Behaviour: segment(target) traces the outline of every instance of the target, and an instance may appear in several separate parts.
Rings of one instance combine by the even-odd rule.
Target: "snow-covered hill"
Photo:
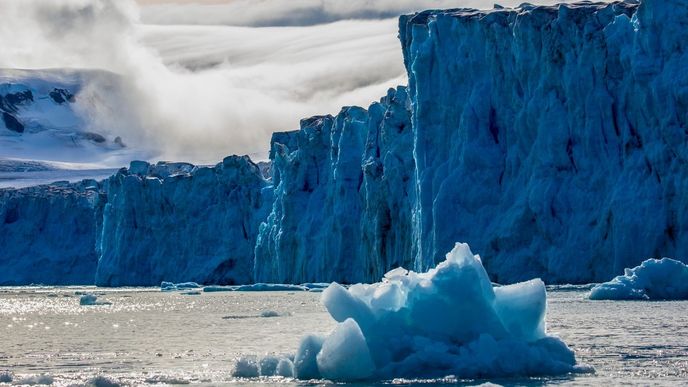
[[[82,94],[83,87],[97,79],[103,84],[117,82],[117,76],[101,71],[33,70],[13,70],[1,69],[0,74],[0,142],[1,156],[5,158],[41,161],[102,164],[124,154],[126,149],[125,140],[115,134],[98,131],[90,120],[90,106],[103,102],[94,100],[97,96],[93,94]],[[97,109],[108,108],[99,105]]]

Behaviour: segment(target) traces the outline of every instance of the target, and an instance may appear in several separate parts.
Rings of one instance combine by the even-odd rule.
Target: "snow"
[[[338,325],[325,337],[310,335],[304,337],[294,358],[295,377],[303,380],[322,379],[345,382],[402,378],[441,378],[452,375],[460,379],[555,375],[591,371],[588,367],[577,365],[573,351],[559,338],[547,334],[545,327],[546,295],[544,283],[538,279],[506,286],[493,287],[479,257],[473,254],[467,244],[457,244],[442,263],[422,274],[397,268],[386,274],[381,282],[370,284],[356,284],[347,289],[336,283],[331,284],[322,295],[322,303]]]
[[[37,70],[28,70],[0,69],[0,147],[3,157],[45,162],[62,162],[97,165],[101,168],[123,165],[127,159],[135,157],[136,151],[122,146],[121,139],[117,141],[117,133],[110,133],[101,125],[97,125],[92,119],[96,112],[114,108],[105,104],[105,99],[92,91],[81,93],[87,85],[98,85],[109,93],[113,92],[112,85],[118,83],[118,77],[111,73],[95,70],[69,70],[65,69]]]
[[[631,269],[625,269],[625,274],[616,277],[610,281],[597,285],[591,289],[589,298],[593,300],[688,300],[688,266],[679,261],[668,258],[660,259],[648,259],[638,266]]]

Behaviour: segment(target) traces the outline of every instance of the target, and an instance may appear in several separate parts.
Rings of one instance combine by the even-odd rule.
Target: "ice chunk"
[[[649,259],[633,269],[625,269],[625,274],[617,277],[608,282],[597,285],[591,289],[589,298],[593,300],[681,300],[688,299],[688,266],[679,261],[668,258],[660,259]]]
[[[277,366],[275,375],[285,377],[291,378],[294,377],[294,364],[290,359],[286,358],[281,358]]]
[[[372,359],[364,336],[358,324],[352,319],[348,318],[343,323],[339,324],[333,332],[328,336],[324,342],[321,350],[317,356],[317,365],[322,377],[332,380],[342,380],[346,381],[366,379],[372,375],[375,370],[375,366]]]
[[[119,387],[122,385],[121,384],[104,376],[98,376],[89,380],[86,386],[93,387]]]
[[[162,292],[169,291],[173,291],[193,289],[199,289],[202,287],[198,283],[194,282],[172,283],[173,282],[162,281],[160,287]]]
[[[96,305],[97,303],[97,296],[93,294],[84,294],[80,296],[80,305],[85,305],[83,306],[92,305]]]
[[[41,374],[39,375],[27,376],[20,380],[15,381],[14,384],[23,385],[51,385],[54,383],[54,379],[51,375]]]
[[[546,290],[543,282],[537,278],[533,280],[513,285],[496,287],[494,290],[496,298],[495,307],[502,323],[509,333],[515,337],[531,341],[545,337]]]
[[[204,292],[214,292],[237,291],[253,292],[262,291],[308,291],[309,289],[302,285],[282,284],[255,283],[257,284],[243,285],[217,286],[205,286],[203,289]]]
[[[318,367],[316,357],[323,345],[324,339],[323,337],[315,335],[306,335],[301,341],[297,352],[294,359],[295,376],[299,379],[305,380],[318,379],[321,377]]]
[[[265,376],[272,376],[276,374],[276,370],[279,362],[280,361],[280,357],[272,355],[264,356],[260,361],[260,375]]]
[[[310,335],[303,339],[295,359],[296,377],[302,379],[321,377],[339,381],[372,380],[389,380],[395,378],[434,378],[452,375],[463,378],[553,375],[590,370],[577,365],[574,353],[559,338],[547,336],[545,328],[546,294],[544,283],[538,279],[494,289],[478,255],[473,255],[467,244],[457,244],[445,260],[425,273],[394,271],[386,275],[382,282],[368,285],[360,284],[345,288],[333,282],[322,295],[322,301],[333,318],[341,324],[324,340]]]
[[[13,379],[13,375],[9,372],[3,372],[0,372],[0,383],[11,383]]]
[[[233,376],[237,377],[250,378],[258,377],[260,374],[258,360],[254,357],[240,357],[236,362],[235,367],[233,371]]]

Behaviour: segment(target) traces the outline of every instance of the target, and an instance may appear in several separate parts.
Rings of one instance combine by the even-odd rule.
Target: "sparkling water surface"
[[[185,294],[178,292],[161,292],[157,289],[128,289],[19,287],[0,289],[0,382],[4,371],[12,372],[14,384],[35,384],[39,382],[62,386],[92,382],[99,375],[122,385],[162,384],[249,385],[272,384],[299,384],[292,380],[273,378],[242,380],[231,377],[235,358],[247,355],[261,356],[270,353],[294,353],[302,335],[309,333],[326,333],[334,327],[334,323],[319,302],[319,294],[304,292],[236,292]],[[394,380],[386,384],[463,384],[474,385],[488,382],[505,385],[591,385],[688,385],[688,302],[638,302],[588,301],[585,290],[550,289],[548,293],[548,331],[558,335],[575,350],[579,362],[595,367],[596,373],[552,378],[464,381],[451,379],[428,381]],[[98,294],[98,301],[109,305],[80,306],[78,297],[83,291]]]

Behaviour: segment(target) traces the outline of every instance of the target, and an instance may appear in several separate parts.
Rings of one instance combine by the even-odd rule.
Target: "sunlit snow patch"
[[[593,300],[677,300],[688,299],[688,266],[679,261],[668,258],[660,259],[649,259],[633,269],[625,269],[624,275],[618,276],[610,281],[597,285],[591,289],[589,298]]]
[[[340,324],[327,336],[308,335],[302,341],[294,359],[294,375],[300,379],[326,379],[340,381],[371,380],[390,380],[396,378],[440,378],[452,375],[461,378],[475,378],[556,375],[591,370],[577,365],[573,351],[559,338],[547,335],[545,328],[546,294],[544,283],[538,279],[522,283],[493,288],[478,256],[472,254],[468,245],[458,243],[441,264],[425,273],[396,269],[386,274],[382,282],[371,284],[356,284],[347,289],[333,282],[323,293],[322,300],[329,313]],[[245,366],[245,359],[238,369],[254,368]]]

